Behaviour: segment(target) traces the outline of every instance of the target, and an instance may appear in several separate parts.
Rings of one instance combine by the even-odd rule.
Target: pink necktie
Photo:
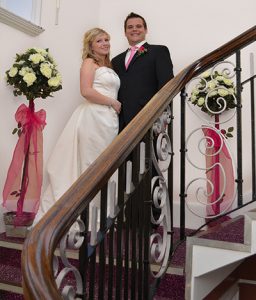
[[[137,48],[136,46],[132,46],[130,49],[130,55],[127,62],[126,63],[126,69],[127,69],[132,59],[136,52]]]

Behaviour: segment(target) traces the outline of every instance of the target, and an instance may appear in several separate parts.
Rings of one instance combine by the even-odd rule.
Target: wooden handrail
[[[102,154],[82,175],[48,212],[29,234],[24,244],[22,255],[23,288],[25,299],[42,299],[53,300],[62,299],[56,285],[52,270],[52,264],[54,252],[61,238],[69,229],[72,224],[86,207],[101,188],[106,184],[108,179],[137,145],[152,126],[154,121],[159,117],[166,107],[181,90],[191,79],[207,69],[217,62],[222,60],[256,40],[256,25],[245,32],[219,48],[196,61],[184,69],[164,86],[139,113]]]

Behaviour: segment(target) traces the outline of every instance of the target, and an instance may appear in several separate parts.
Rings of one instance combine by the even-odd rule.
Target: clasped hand
[[[121,102],[117,100],[114,100],[111,105],[115,111],[119,114],[121,110]]]

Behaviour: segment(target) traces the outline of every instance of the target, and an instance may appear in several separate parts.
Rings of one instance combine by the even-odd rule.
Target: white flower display
[[[210,71],[206,71],[200,76],[201,80],[192,90],[191,95],[189,99],[193,105],[198,106],[202,111],[207,113],[210,115],[221,113],[225,110],[235,108],[236,104],[236,100],[235,89],[234,84],[231,79],[226,77],[225,74],[222,74],[217,71],[211,73]]]
[[[6,71],[6,79],[8,84],[13,86],[14,90],[13,92],[15,96],[22,95],[26,96],[27,99],[30,100],[38,98],[45,98],[52,95],[52,93],[62,89],[62,79],[60,74],[57,69],[57,65],[50,54],[48,49],[43,49],[34,47],[30,48],[21,54],[16,54],[16,58],[14,64],[10,69]]]

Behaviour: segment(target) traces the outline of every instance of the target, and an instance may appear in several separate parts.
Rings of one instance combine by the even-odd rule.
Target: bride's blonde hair
[[[107,32],[100,28],[92,28],[91,30],[87,31],[84,35],[83,44],[82,59],[91,58],[95,61],[96,64],[101,65],[102,62],[95,56],[92,50],[92,44],[95,39],[96,39],[98,35],[102,34],[106,34],[110,40],[110,36]],[[111,67],[110,57],[108,53],[105,58],[104,65],[108,67]]]

